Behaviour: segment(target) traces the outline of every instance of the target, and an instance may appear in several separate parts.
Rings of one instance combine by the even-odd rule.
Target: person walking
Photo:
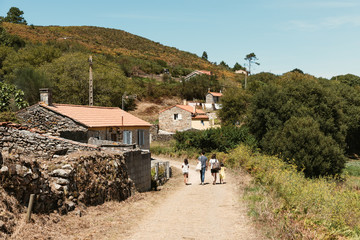
[[[221,161],[220,166],[221,168],[219,172],[220,184],[225,183],[225,172],[226,168],[222,162]]]
[[[220,168],[220,164],[218,160],[216,158],[216,154],[213,154],[210,160],[209,159],[210,170],[211,168],[211,173],[213,177],[213,185],[217,184],[216,183],[217,177],[217,173],[218,173]]]
[[[185,185],[188,185],[189,168],[189,166],[188,159],[184,159],[184,161],[182,165],[182,170],[184,178],[184,181]]]
[[[204,155],[205,153],[203,150],[201,153],[201,156],[198,157],[198,161],[199,161],[201,165],[200,176],[201,183],[199,184],[204,185],[205,175],[205,173],[207,169],[207,164],[208,158]]]

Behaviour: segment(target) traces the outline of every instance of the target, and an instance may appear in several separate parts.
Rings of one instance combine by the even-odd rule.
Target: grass
[[[254,186],[247,189],[245,199],[249,202],[250,215],[259,221],[268,223],[272,229],[276,227],[276,231],[271,233],[273,237],[284,239],[356,239],[360,238],[360,193],[355,191],[346,184],[341,184],[332,178],[307,179],[301,172],[296,172],[296,167],[287,164],[275,157],[258,154],[254,153],[244,146],[240,146],[228,155],[227,164],[236,168],[241,166],[249,172],[254,178]]]

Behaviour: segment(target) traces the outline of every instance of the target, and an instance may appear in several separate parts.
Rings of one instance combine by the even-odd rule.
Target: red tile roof
[[[216,97],[221,97],[224,95],[222,93],[214,92],[209,92],[210,94]]]
[[[212,71],[201,70],[197,70],[198,72],[208,75],[212,75],[211,72]]]
[[[189,105],[176,105],[176,107],[178,107],[189,112],[193,114],[205,114],[205,112],[199,109],[195,109],[195,113],[194,111],[194,107]]]
[[[54,104],[50,106],[40,103],[40,105],[60,114],[68,117],[88,127],[110,127],[135,126],[150,127],[151,124],[128,113],[119,108],[115,107],[108,107],[86,106],[79,105],[59,104]]]
[[[194,117],[191,118],[193,119],[208,119],[210,118],[206,115],[197,115]]]

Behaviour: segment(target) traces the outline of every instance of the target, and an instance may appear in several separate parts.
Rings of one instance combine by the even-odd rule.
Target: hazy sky
[[[217,62],[224,61],[232,67],[236,62],[245,65],[244,57],[253,51],[259,59],[260,65],[252,69],[254,74],[263,71],[279,74],[298,68],[310,74],[329,78],[336,75],[351,73],[360,76],[360,0],[354,0],[211,0],[180,0],[176,1],[164,0],[86,0],[63,0],[59,1],[39,0],[0,0],[0,15],[5,17],[10,7],[14,6],[24,11],[24,17],[29,24],[46,26],[50,25],[71,26],[79,26],[86,25],[120,29],[178,49],[194,53],[200,56],[206,51],[210,61]]]

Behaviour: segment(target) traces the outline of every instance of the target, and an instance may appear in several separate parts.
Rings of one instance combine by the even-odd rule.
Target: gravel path
[[[162,203],[153,209],[139,222],[135,228],[130,231],[134,234],[126,238],[131,240],[142,239],[194,239],[198,240],[203,239],[215,239],[219,240],[224,239],[228,240],[235,239],[263,239],[254,228],[247,216],[245,207],[242,204],[236,184],[228,173],[226,177],[226,184],[219,184],[219,180],[217,180],[218,184],[212,185],[212,177],[209,170],[206,172],[205,185],[199,185],[200,181],[199,172],[195,172],[195,165],[190,165],[189,181],[192,185],[185,185],[163,200]],[[170,161],[170,165],[173,167],[181,168],[181,162]]]

